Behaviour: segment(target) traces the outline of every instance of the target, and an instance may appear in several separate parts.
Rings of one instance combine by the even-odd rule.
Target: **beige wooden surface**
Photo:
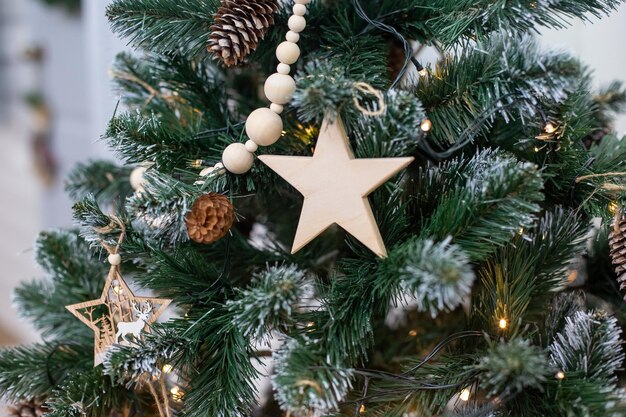
[[[341,119],[331,121],[327,118],[323,121],[313,157],[300,157],[273,155],[263,155],[258,158],[303,194],[304,202],[293,246],[292,253],[297,252],[332,225],[337,224],[364,244],[378,256],[385,257],[387,252],[367,197],[372,192],[411,163],[414,158],[391,158],[355,159],[351,149],[346,131]]]

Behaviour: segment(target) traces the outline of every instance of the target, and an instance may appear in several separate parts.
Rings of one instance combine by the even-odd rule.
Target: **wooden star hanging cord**
[[[69,311],[94,331],[94,367],[101,364],[108,349],[112,344],[130,345],[141,339],[142,333],[149,332],[149,326],[155,322],[172,301],[169,299],[135,296],[123,278],[120,271],[121,259],[119,249],[125,236],[125,226],[119,219],[113,219],[121,229],[121,233],[116,245],[112,247],[103,242],[102,244],[109,254],[108,261],[111,266],[101,295],[99,299],[84,302],[66,306]]]

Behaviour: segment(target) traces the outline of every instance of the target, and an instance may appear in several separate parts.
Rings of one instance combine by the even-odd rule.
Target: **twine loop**
[[[95,231],[100,234],[105,234],[110,233],[119,228],[120,232],[119,238],[114,246],[107,244],[102,238],[100,242],[102,246],[110,255],[114,255],[119,253],[120,246],[125,238],[126,234],[126,228],[124,222],[118,217],[114,215],[110,215],[111,220],[109,224],[105,226],[101,227],[94,227]]]
[[[353,85],[356,91],[355,92],[353,99],[354,104],[357,109],[367,116],[379,116],[383,114],[386,110],[387,106],[386,107],[385,99],[382,92],[371,85],[365,82],[355,82]],[[379,104],[375,107],[375,110],[371,110],[362,105],[359,100],[358,92],[375,97]]]
[[[321,386],[318,382],[308,379],[301,379],[294,385],[297,387],[310,387],[316,390],[318,394],[322,395],[323,394],[323,390]]]

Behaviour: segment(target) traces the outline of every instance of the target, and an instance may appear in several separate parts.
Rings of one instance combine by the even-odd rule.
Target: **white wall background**
[[[626,81],[626,4],[622,4],[615,13],[600,20],[594,19],[589,22],[575,22],[573,26],[565,30],[545,30],[542,34],[542,40],[547,47],[554,47],[569,50],[579,57],[593,69],[597,86],[605,85],[614,80]],[[626,134],[626,116],[621,116],[615,126],[616,130],[622,134]]]
[[[9,19],[0,21],[0,32],[9,42],[4,50],[14,62],[10,69],[11,113],[13,123],[0,122],[0,193],[3,197],[0,207],[0,262],[3,266],[0,282],[0,333],[3,328],[22,340],[34,337],[29,327],[19,322],[10,306],[10,291],[19,281],[37,276],[39,272],[35,270],[30,249],[38,231],[45,228],[65,227],[71,224],[71,202],[63,193],[61,180],[51,189],[43,189],[36,181],[30,167],[28,137],[28,113],[19,106],[19,97],[28,87],[32,74],[28,66],[19,63],[19,52],[32,43],[42,44],[47,50],[48,61],[44,72],[46,94],[51,103],[56,119],[54,127],[54,143],[62,178],[76,163],[91,158],[110,157],[103,143],[97,141],[113,111],[117,99],[110,91],[109,68],[116,53],[125,46],[110,33],[104,12],[108,0],[83,0],[84,6],[80,16],[71,17],[63,12],[41,6],[37,0],[0,0],[0,10],[5,11]],[[546,46],[570,49],[594,69],[598,86],[616,79],[626,80],[626,50],[623,40],[626,36],[626,4],[610,17],[593,24],[575,23],[572,28],[562,31],[545,31],[542,38]],[[626,132],[626,117],[622,117],[616,127],[620,132]]]
[[[36,337],[29,326],[17,320],[10,301],[12,290],[18,282],[35,277],[41,274],[35,267],[32,257],[32,246],[39,230],[72,226],[71,202],[63,190],[63,179],[77,162],[93,158],[112,158],[104,143],[98,141],[114,109],[117,99],[111,94],[108,71],[115,55],[124,45],[110,33],[104,11],[108,0],[84,0],[81,15],[70,15],[63,11],[46,7],[36,0],[0,0],[0,8],[9,23],[1,26],[4,41],[1,49],[10,64],[3,67],[9,80],[5,85],[5,107],[9,107],[0,123],[0,195],[4,196],[0,204],[0,261],[3,265],[0,281],[0,334],[5,333],[8,339],[30,340]],[[47,55],[43,75],[43,90],[54,115],[53,134],[53,149],[59,168],[58,181],[50,188],[44,188],[37,180],[31,165],[30,135],[32,120],[29,112],[22,103],[22,95],[36,86],[33,67],[22,60],[23,49],[35,44],[43,46]]]

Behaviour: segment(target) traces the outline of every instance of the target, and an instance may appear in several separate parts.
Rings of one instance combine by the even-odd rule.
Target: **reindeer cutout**
[[[145,303],[145,309],[143,308],[139,311],[135,302],[132,302],[132,309],[136,312],[137,320],[130,322],[121,322],[117,323],[116,343],[120,343],[120,337],[123,342],[128,342],[127,336],[132,335],[135,340],[139,340],[141,331],[143,330],[149,318],[152,311],[152,305],[148,302]]]

